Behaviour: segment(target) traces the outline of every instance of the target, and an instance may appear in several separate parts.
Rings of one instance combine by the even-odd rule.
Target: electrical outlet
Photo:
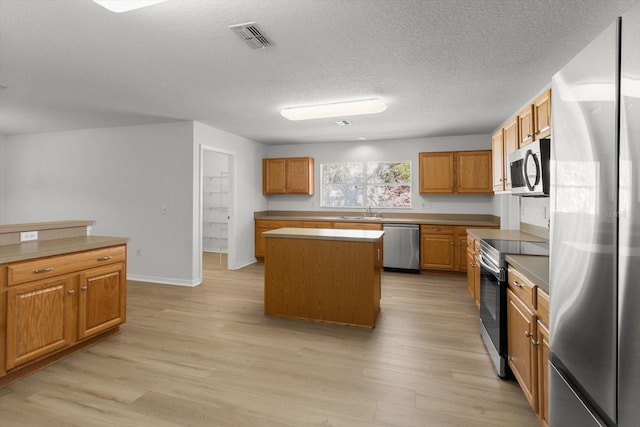
[[[20,235],[20,240],[21,242],[38,240],[38,231],[29,231],[27,232],[21,232]]]

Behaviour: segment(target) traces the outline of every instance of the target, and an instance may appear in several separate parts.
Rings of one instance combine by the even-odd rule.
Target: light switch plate
[[[21,232],[20,235],[20,240],[21,242],[38,240],[38,231],[29,231],[27,232]]]

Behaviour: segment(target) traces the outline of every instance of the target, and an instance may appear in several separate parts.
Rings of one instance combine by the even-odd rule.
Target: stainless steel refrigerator
[[[640,4],[639,1],[554,76],[552,83],[552,160],[550,270],[550,331],[549,418],[551,427],[606,426],[631,427],[640,425]]]

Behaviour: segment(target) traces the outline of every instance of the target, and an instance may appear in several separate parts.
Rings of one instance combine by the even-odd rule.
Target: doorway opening
[[[201,215],[201,243],[203,260],[207,262],[214,262],[228,270],[229,260],[230,238],[229,227],[231,218],[232,198],[232,186],[230,170],[230,159],[231,155],[203,147],[201,169],[202,178],[201,185],[202,190]]]

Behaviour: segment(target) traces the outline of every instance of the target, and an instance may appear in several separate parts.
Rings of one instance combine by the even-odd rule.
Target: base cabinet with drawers
[[[75,347],[102,336],[107,337],[118,332],[118,326],[126,321],[126,245],[115,246],[0,265],[0,295],[6,308],[5,322],[0,324],[4,338],[4,351],[0,353],[0,385],[12,382],[55,361],[61,353],[70,353]]]
[[[537,414],[542,426],[548,426],[548,364],[550,351],[549,342],[549,295],[537,286],[515,268],[508,266],[507,312],[507,321],[508,363],[516,379],[524,393],[532,408]]]

